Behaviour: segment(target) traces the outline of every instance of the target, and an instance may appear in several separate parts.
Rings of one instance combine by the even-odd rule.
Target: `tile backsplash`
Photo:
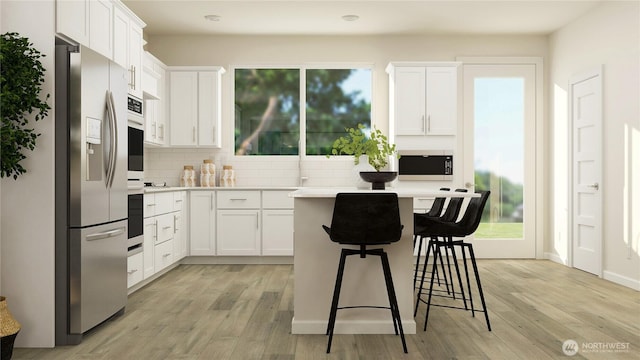
[[[231,165],[235,171],[236,179],[236,186],[279,187],[311,186],[315,187],[330,186],[356,186],[359,181],[358,172],[354,169],[353,158],[349,156],[328,159],[322,156],[315,156],[302,158],[297,156],[252,156],[240,157],[220,149],[191,149],[169,148],[145,148],[145,182],[166,182],[168,186],[179,186],[179,177],[185,165],[192,165],[196,171],[196,185],[199,186],[200,166],[206,158],[214,161],[218,185],[223,165]]]

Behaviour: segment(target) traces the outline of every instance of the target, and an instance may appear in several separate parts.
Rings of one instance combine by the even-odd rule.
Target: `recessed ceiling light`
[[[343,20],[348,21],[355,21],[359,19],[359,16],[355,15],[343,15],[342,18]]]
[[[217,15],[207,15],[203,17],[210,21],[214,21],[216,22],[221,20],[221,16]]]

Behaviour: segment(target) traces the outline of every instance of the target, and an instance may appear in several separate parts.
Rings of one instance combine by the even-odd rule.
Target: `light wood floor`
[[[544,260],[480,260],[479,265],[493,329],[488,333],[482,314],[471,317],[470,312],[443,308],[432,308],[427,332],[422,332],[425,305],[416,318],[419,329],[417,335],[407,335],[409,354],[403,354],[400,339],[393,335],[335,335],[331,355],[325,355],[326,337],[322,335],[291,335],[293,267],[289,265],[181,265],[153,283],[131,295],[124,315],[113,320],[87,336],[80,345],[47,349],[15,349],[13,359],[153,359],[464,359],[565,359],[562,349],[563,342],[571,338],[580,345],[599,346],[603,343],[618,343],[628,347],[621,352],[607,352],[603,350],[581,351],[571,359],[640,359],[640,293],[597,278],[589,274]]]

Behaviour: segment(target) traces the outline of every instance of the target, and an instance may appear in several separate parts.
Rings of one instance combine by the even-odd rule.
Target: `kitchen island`
[[[404,228],[400,242],[382,246],[388,255],[403,326],[405,334],[416,334],[416,325],[413,315],[414,294],[413,287],[413,197],[475,197],[475,193],[463,193],[447,192],[431,189],[389,188],[385,190],[361,190],[353,188],[302,188],[289,194],[294,198],[294,316],[292,322],[292,334],[325,334],[328,320],[341,249],[348,246],[332,242],[322,228],[322,224],[330,226],[336,194],[340,192],[394,192],[398,194],[401,220]],[[388,299],[379,257],[368,257],[364,259],[353,257],[347,259],[339,307],[361,305],[388,306]],[[339,311],[334,333],[365,334],[386,334],[395,333],[389,310],[362,308]]]

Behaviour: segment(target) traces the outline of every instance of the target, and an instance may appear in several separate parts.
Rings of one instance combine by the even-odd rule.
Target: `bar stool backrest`
[[[441,197],[436,197],[428,213],[427,212],[427,216],[432,217],[440,217],[442,213],[446,199],[447,198]],[[443,187],[438,190],[445,191],[450,191],[450,188]]]
[[[463,233],[462,237],[463,236],[467,236],[473,234],[477,229],[481,220],[483,211],[491,191],[476,191],[476,193],[480,194],[481,197],[471,198],[466,210],[462,218],[458,223]]]
[[[457,219],[460,213],[461,208],[464,201],[464,197],[454,197],[450,199],[450,200],[445,212],[440,219],[445,222],[456,222]],[[456,189],[455,192],[467,192],[467,189]]]
[[[389,244],[398,241],[401,237],[402,231],[397,194],[393,193],[338,193],[336,197],[332,219],[330,228],[323,226],[332,241],[343,244],[362,245]]]

